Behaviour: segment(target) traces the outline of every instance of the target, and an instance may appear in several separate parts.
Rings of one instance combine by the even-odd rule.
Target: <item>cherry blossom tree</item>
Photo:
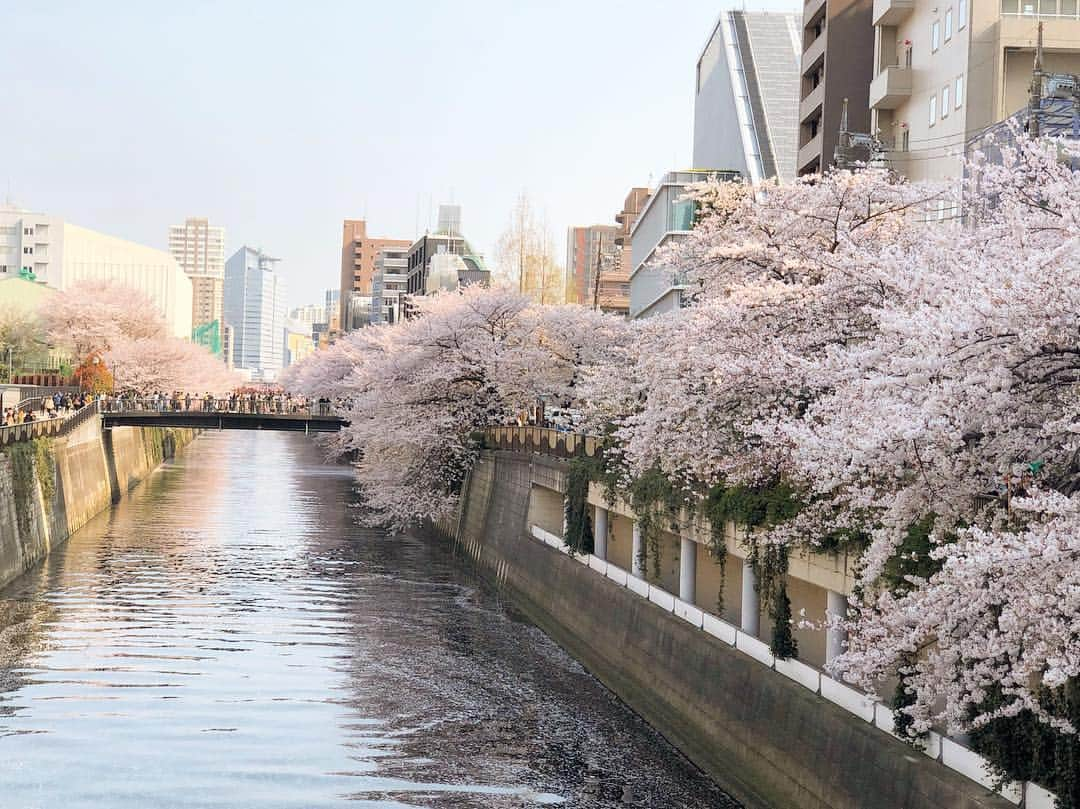
[[[1080,177],[1071,168],[1075,146],[1021,141],[998,167],[975,160],[959,197],[932,186],[903,183],[877,171],[839,172],[769,189],[700,189],[721,204],[662,259],[688,280],[693,303],[682,311],[634,326],[634,339],[616,353],[617,363],[591,371],[586,386],[595,423],[614,425],[618,462],[629,477],[657,467],[681,483],[691,503],[714,485],[787,483],[800,499],[798,516],[747,537],[756,547],[816,546],[839,532],[858,539],[862,551],[857,589],[849,615],[831,617],[849,630],[850,645],[833,670],[870,689],[900,671],[911,700],[902,708],[917,733],[940,721],[956,732],[984,727],[996,719],[1025,713],[1065,733],[1077,730],[1051,694],[1080,676],[1080,623],[1076,593],[1080,454]]]
[[[164,338],[167,333],[166,324],[149,298],[140,291],[114,283],[94,281],[81,281],[49,299],[47,307],[42,314],[47,335],[52,344],[70,351],[78,363],[93,354],[108,351],[121,339]]]
[[[96,386],[105,378],[117,392],[147,393],[182,390],[201,392],[223,393],[235,387],[239,380],[221,361],[204,348],[169,335],[165,322],[150,299],[141,292],[117,284],[98,282],[80,282],[50,298],[46,309],[42,314],[51,344],[69,350],[81,367],[109,372],[96,374]]]
[[[525,296],[504,288],[489,289],[473,286],[454,292],[416,298],[418,317],[399,324],[358,330],[337,343],[325,356],[313,355],[286,379],[292,390],[311,396],[340,396],[351,423],[334,442],[336,452],[358,452],[357,474],[370,521],[397,530],[422,520],[442,520],[455,512],[458,490],[479,449],[476,431],[507,423],[536,404],[539,396],[573,399],[582,368],[600,361],[625,327],[621,320],[578,307],[534,307]]]

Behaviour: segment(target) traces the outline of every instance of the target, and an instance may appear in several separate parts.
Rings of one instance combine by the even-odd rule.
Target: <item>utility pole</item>
[[[599,311],[599,301],[600,278],[602,267],[602,255],[603,233],[599,231],[597,241],[597,255],[594,282],[593,309]]]

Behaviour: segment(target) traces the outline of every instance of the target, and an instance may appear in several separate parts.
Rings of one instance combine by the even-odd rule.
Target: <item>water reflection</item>
[[[569,806],[728,807],[734,804],[537,630],[517,620],[461,573],[446,551],[410,537],[389,538],[357,528],[350,521],[351,480],[348,471],[322,464],[315,446],[299,435],[225,433],[204,435],[179,461],[162,469],[112,513],[99,517],[44,563],[0,593],[0,792],[4,809],[131,807],[488,807]]]

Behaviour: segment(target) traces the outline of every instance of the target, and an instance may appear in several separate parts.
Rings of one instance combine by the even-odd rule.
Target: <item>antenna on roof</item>
[[[1038,26],[1037,40],[1029,98],[1029,135],[1036,139],[1040,137],[1041,131],[1040,122],[1042,102],[1043,82],[1043,22],[1039,21]]]

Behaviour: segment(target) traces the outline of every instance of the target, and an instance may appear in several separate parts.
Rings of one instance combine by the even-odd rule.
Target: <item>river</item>
[[[732,807],[737,805],[551,641],[470,577],[444,546],[409,536],[390,536],[355,526],[350,470],[324,463],[313,440],[284,433],[224,433],[204,434],[109,513],[99,516],[41,564],[0,592],[0,805],[5,809],[158,809],[197,807],[268,809],[462,807]]]

